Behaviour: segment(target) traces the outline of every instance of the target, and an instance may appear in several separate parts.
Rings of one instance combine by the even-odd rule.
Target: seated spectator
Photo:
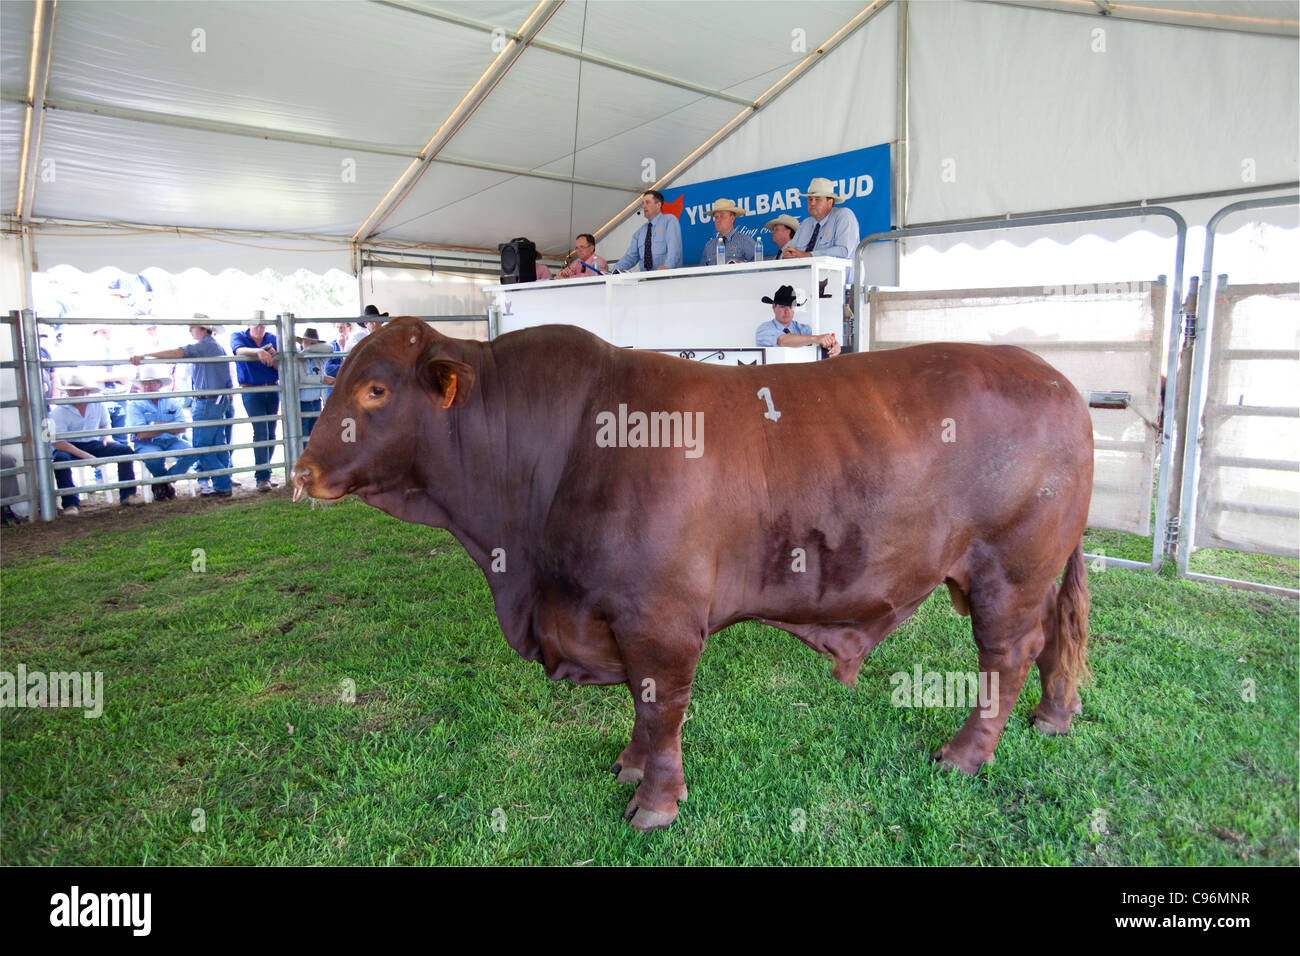
[[[115,441],[88,437],[66,440],[59,437],[73,432],[106,429],[112,426],[104,403],[74,403],[54,405],[49,415],[54,429],[53,456],[54,463],[76,460],[92,461],[101,458],[129,455],[133,452],[129,446]],[[76,493],[70,469],[55,469],[56,487],[71,491],[62,496],[63,515],[70,517],[79,515],[79,497]],[[64,389],[67,397],[84,398],[96,391],[83,375],[75,371],[65,379]],[[136,506],[146,504],[133,487],[118,489],[121,505]],[[127,461],[117,463],[119,481],[126,482],[135,480],[133,462]]]
[[[761,302],[772,305],[774,317],[757,328],[756,335],[756,345],[767,348],[776,347],[800,347],[815,345],[826,348],[828,358],[839,354],[840,348],[834,333],[813,335],[810,327],[794,320],[795,293],[793,287],[784,285],[779,287],[773,297],[763,296]]]
[[[6,504],[0,507],[0,523],[6,526],[22,524],[28,521],[29,517],[24,513],[20,513],[18,509],[25,508],[25,503],[20,502],[13,506]],[[6,498],[15,497],[21,493],[16,476],[4,476],[0,481],[0,497]],[[0,453],[0,468],[8,469],[17,467],[17,461],[11,455]]]
[[[298,340],[300,347],[300,401],[302,432],[304,439],[309,437],[322,407],[322,400],[326,390],[320,386],[325,382],[326,357],[334,352],[330,344],[321,342],[315,328],[308,328]]]
[[[799,221],[793,215],[784,214],[766,223],[765,227],[770,233],[777,248],[777,257],[780,257],[785,247],[792,239],[799,226]]]
[[[732,200],[723,198],[715,200],[712,207],[712,216],[716,231],[715,235],[706,241],[699,262],[699,266],[713,266],[717,264],[716,249],[716,240],[721,236],[724,246],[724,259],[725,263],[750,262],[754,261],[754,239],[734,229],[737,216],[747,216],[749,212],[737,206]]]
[[[127,402],[126,419],[129,426],[136,429],[132,436],[135,451],[140,454],[159,452],[176,452],[176,460],[170,468],[166,467],[164,458],[149,458],[142,462],[153,477],[181,477],[199,462],[198,456],[181,454],[190,450],[192,445],[183,437],[189,424],[179,399],[158,394],[164,385],[170,385],[172,380],[166,369],[158,366],[144,366],[140,368],[139,380],[141,393],[151,397],[133,399]],[[169,501],[177,496],[172,482],[154,484],[153,493],[155,501]],[[171,428],[148,428],[152,425],[171,425]]]
[[[580,234],[575,240],[576,258],[558,274],[557,278],[589,277],[608,272],[609,268],[607,261],[596,253],[596,242],[594,236],[590,234]]]
[[[859,224],[853,212],[845,207],[835,208],[835,202],[845,202],[848,197],[838,195],[828,178],[813,178],[807,192],[802,194],[808,201],[809,217],[803,220],[791,241],[782,249],[781,258],[797,258],[815,256],[832,256],[842,258],[852,258],[860,238]],[[852,269],[846,271],[846,284],[852,285]]]

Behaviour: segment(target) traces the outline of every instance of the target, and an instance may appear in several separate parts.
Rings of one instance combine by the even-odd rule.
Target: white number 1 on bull
[[[782,413],[775,409],[772,400],[769,388],[765,387],[758,389],[757,396],[765,401],[768,409],[765,413],[764,417],[773,421],[778,421]]]

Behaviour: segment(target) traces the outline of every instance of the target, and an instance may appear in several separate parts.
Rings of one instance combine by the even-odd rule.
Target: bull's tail
[[[1088,619],[1090,598],[1081,543],[1074,550],[1067,562],[1060,587],[1047,594],[1044,607],[1044,629],[1046,641],[1038,659],[1043,694],[1033,716],[1035,728],[1049,735],[1068,733],[1073,716],[1082,711],[1077,691],[1079,685],[1090,677],[1087,658]]]
[[[1092,676],[1087,661],[1088,624],[1090,605],[1090,595],[1081,541],[1076,547],[1068,560],[1056,600],[1056,635],[1059,654],[1059,671],[1066,681],[1067,693],[1073,690]]]

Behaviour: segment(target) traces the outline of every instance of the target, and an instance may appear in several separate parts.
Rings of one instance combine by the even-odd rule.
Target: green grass
[[[789,635],[749,623],[713,636],[702,660],[683,737],[690,798],[669,831],[639,835],[620,820],[631,791],[606,772],[631,730],[627,689],[557,685],[511,651],[500,634],[485,581],[449,534],[399,522],[355,502],[317,510],[263,499],[133,529],[102,529],[41,558],[9,553],[0,572],[3,669],[103,671],[106,703],[98,720],[65,710],[5,709],[0,715],[0,864],[693,864],[1297,864],[1297,637],[1295,604],[1279,598],[1112,568],[1091,575],[1094,682],[1083,689],[1084,712],[1070,737],[1045,739],[1026,723],[1039,695],[1036,669],[1006,727],[995,763],[975,779],[939,773],[927,757],[960,726],[964,711],[891,707],[889,674],[901,670],[974,670],[977,660],[968,625],[938,593],[868,659],[854,691],[831,680],[828,663]],[[206,551],[206,571],[191,570],[195,547]],[[355,682],[355,703],[340,700],[345,681]],[[1254,703],[1242,699],[1247,680],[1254,682]],[[505,831],[490,826],[500,807]]]

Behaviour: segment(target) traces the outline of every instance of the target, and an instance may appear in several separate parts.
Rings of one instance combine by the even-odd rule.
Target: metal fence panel
[[[868,298],[870,350],[937,341],[955,341],[1019,346],[1037,354],[1063,374],[1087,400],[1094,394],[1119,407],[1091,407],[1095,445],[1094,487],[1088,526],[1146,535],[1151,534],[1151,500],[1161,398],[1161,359],[1167,288],[1163,282],[1147,283],[1101,283],[1067,287],[1032,287],[901,292],[872,290]]]
[[[1231,286],[1221,281],[1215,293],[1214,319],[1209,340],[1209,368],[1201,444],[1193,545],[1300,558],[1300,284]]]

